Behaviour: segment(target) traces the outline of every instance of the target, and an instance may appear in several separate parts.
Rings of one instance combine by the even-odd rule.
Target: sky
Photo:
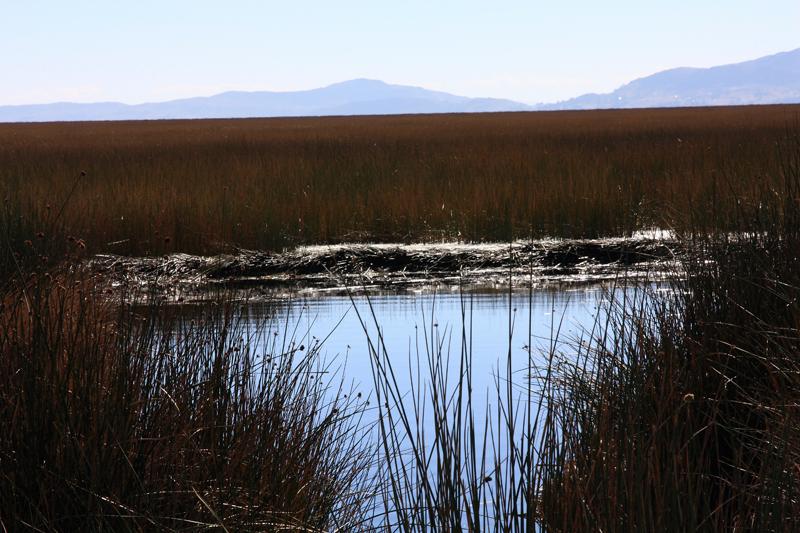
[[[136,103],[215,94],[228,90],[295,90],[319,87],[354,78],[368,78],[441,90],[461,95],[507,98],[527,103],[558,101],[587,92],[609,92],[627,81],[678,65],[702,67],[737,62],[800,47],[800,2],[796,0],[609,0],[493,1],[449,0],[222,1],[0,0],[0,105],[72,101],[76,102],[115,101]]]

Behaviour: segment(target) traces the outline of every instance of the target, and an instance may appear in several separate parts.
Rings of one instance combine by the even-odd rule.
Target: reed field
[[[231,247],[272,250],[303,243],[442,240],[493,241],[542,236],[581,237],[624,235],[641,228],[689,222],[689,212],[703,216],[691,225],[721,225],[730,213],[720,211],[732,194],[746,197],[768,185],[780,166],[777,142],[799,121],[800,105],[694,109],[269,119],[19,124],[0,124],[0,193],[7,232],[20,246],[29,233],[47,232],[56,217],[62,233],[82,239],[89,251],[139,255],[171,252],[212,253]]]
[[[799,105],[731,108],[384,117],[0,125],[0,184],[3,196],[0,245],[0,528],[10,531],[492,531],[497,532],[796,531],[800,529],[800,172]],[[318,346],[283,344],[238,318],[243,302],[225,297],[184,318],[152,296],[109,293],[101,273],[88,274],[76,266],[96,251],[124,254],[213,253],[235,247],[275,250],[299,244],[348,241],[501,240],[541,236],[574,237],[621,235],[652,227],[673,229],[682,250],[665,292],[639,292],[632,302],[607,301],[609,311],[580,339],[538,351],[528,342],[526,373],[513,372],[511,338],[493,390],[473,390],[472,371],[472,319],[466,307],[453,339],[425,338],[410,390],[398,385],[398,372],[412,372],[387,353],[380,334],[368,339],[374,384],[363,399],[329,376]],[[554,317],[552,340],[560,334]]]

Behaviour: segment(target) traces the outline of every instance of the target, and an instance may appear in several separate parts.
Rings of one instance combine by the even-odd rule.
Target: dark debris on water
[[[180,254],[152,257],[97,256],[90,261],[91,269],[109,276],[116,286],[131,284],[156,288],[202,288],[216,285],[291,286],[328,289],[350,285],[374,285],[386,287],[426,283],[469,283],[494,282],[512,277],[534,279],[538,282],[590,282],[620,275],[641,275],[658,271],[666,272],[674,262],[678,249],[676,242],[668,237],[634,237],[609,239],[520,241],[509,244],[493,243],[469,244],[460,243],[400,244],[349,244],[306,246],[279,253],[243,250],[234,254],[203,256]]]

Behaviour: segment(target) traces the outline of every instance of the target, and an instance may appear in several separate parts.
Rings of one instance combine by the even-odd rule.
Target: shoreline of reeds
[[[73,235],[89,252],[136,256],[177,253],[214,254],[237,249],[278,251],[306,244],[356,242],[505,242],[516,239],[620,237],[653,227],[720,229],[735,213],[734,194],[744,199],[756,197],[763,183],[773,183],[781,166],[778,144],[798,121],[799,105],[714,108],[424,116],[51,124],[0,124],[0,213],[8,237],[17,251],[36,233]]]
[[[710,233],[703,228],[678,235],[687,251],[668,291],[609,300],[610,311],[566,353],[554,347],[531,356],[526,377],[514,374],[510,342],[507,362],[500,362],[488,413],[476,407],[485,393],[471,388],[470,351],[471,320],[465,311],[461,353],[453,361],[445,351],[450,342],[426,330],[426,347],[420,355],[423,370],[408,398],[395,379],[398,368],[377,337],[372,347],[377,395],[381,396],[383,459],[388,465],[392,491],[384,504],[395,519],[391,531],[462,530],[479,531],[797,531],[800,521],[800,257],[800,142],[789,138],[778,188],[765,185],[760,196],[736,202],[736,216],[725,222],[735,230]],[[433,428],[419,422],[423,418],[435,420]],[[514,326],[509,308],[509,340]],[[550,333],[556,337],[560,328],[555,322]]]
[[[181,322],[176,310],[120,305],[92,292],[93,285],[75,276],[41,273],[21,291],[5,295],[0,349],[4,363],[0,415],[9,431],[1,441],[3,525],[12,529],[69,530],[278,530],[285,527],[315,530],[626,531],[744,530],[792,531],[797,525],[800,478],[794,469],[800,462],[800,335],[795,263],[800,241],[791,223],[792,213],[776,214],[780,232],[741,232],[733,249],[725,237],[701,236],[682,263],[685,273],[672,279],[672,291],[634,296],[635,302],[609,300],[610,312],[567,353],[555,348],[560,326],[554,317],[551,349],[538,353],[529,343],[526,375],[516,373],[510,341],[507,361],[500,361],[494,391],[472,389],[471,311],[466,297],[458,343],[427,329],[412,390],[399,389],[396,372],[405,372],[377,337],[371,339],[377,428],[363,428],[364,407],[315,373],[318,346],[274,345],[257,356],[259,332],[235,321],[242,302],[209,306],[207,318]],[[277,369],[263,363],[265,354],[275,354]],[[525,322],[508,327],[525,330]]]

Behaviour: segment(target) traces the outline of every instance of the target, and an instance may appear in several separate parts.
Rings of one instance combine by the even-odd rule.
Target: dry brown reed
[[[327,371],[316,347],[279,343],[261,327],[244,319],[237,303],[221,301],[204,309],[201,316],[183,320],[152,302],[142,306],[97,295],[94,280],[69,274],[41,276],[5,293],[0,312],[0,479],[0,525],[4,531],[161,531],[196,530],[253,531],[359,529],[369,508],[371,482],[367,475],[371,455],[359,421],[363,408],[330,380],[321,379]]]
[[[446,238],[478,241],[543,236],[585,237],[626,234],[636,229],[678,221],[700,225],[725,220],[730,213],[720,211],[733,186],[737,194],[747,196],[775,176],[779,166],[775,144],[797,120],[798,106],[760,106],[752,107],[412,116],[29,124],[0,124],[0,192],[4,200],[5,231],[22,242],[38,231],[45,231],[68,196],[72,199],[59,218],[65,234],[83,237],[90,250],[135,254],[172,252],[216,252],[227,245],[270,250],[299,243],[373,240],[410,241]],[[723,176],[735,176],[734,184],[722,183]]]
[[[775,187],[766,185],[755,199],[721,198],[734,213],[720,230],[710,234],[704,227],[681,236],[689,252],[683,259],[683,272],[673,280],[673,296],[617,313],[588,347],[582,348],[554,398],[551,437],[545,446],[542,503],[547,531],[797,531],[800,526],[800,279],[800,158],[800,141],[781,142],[782,164]]]

